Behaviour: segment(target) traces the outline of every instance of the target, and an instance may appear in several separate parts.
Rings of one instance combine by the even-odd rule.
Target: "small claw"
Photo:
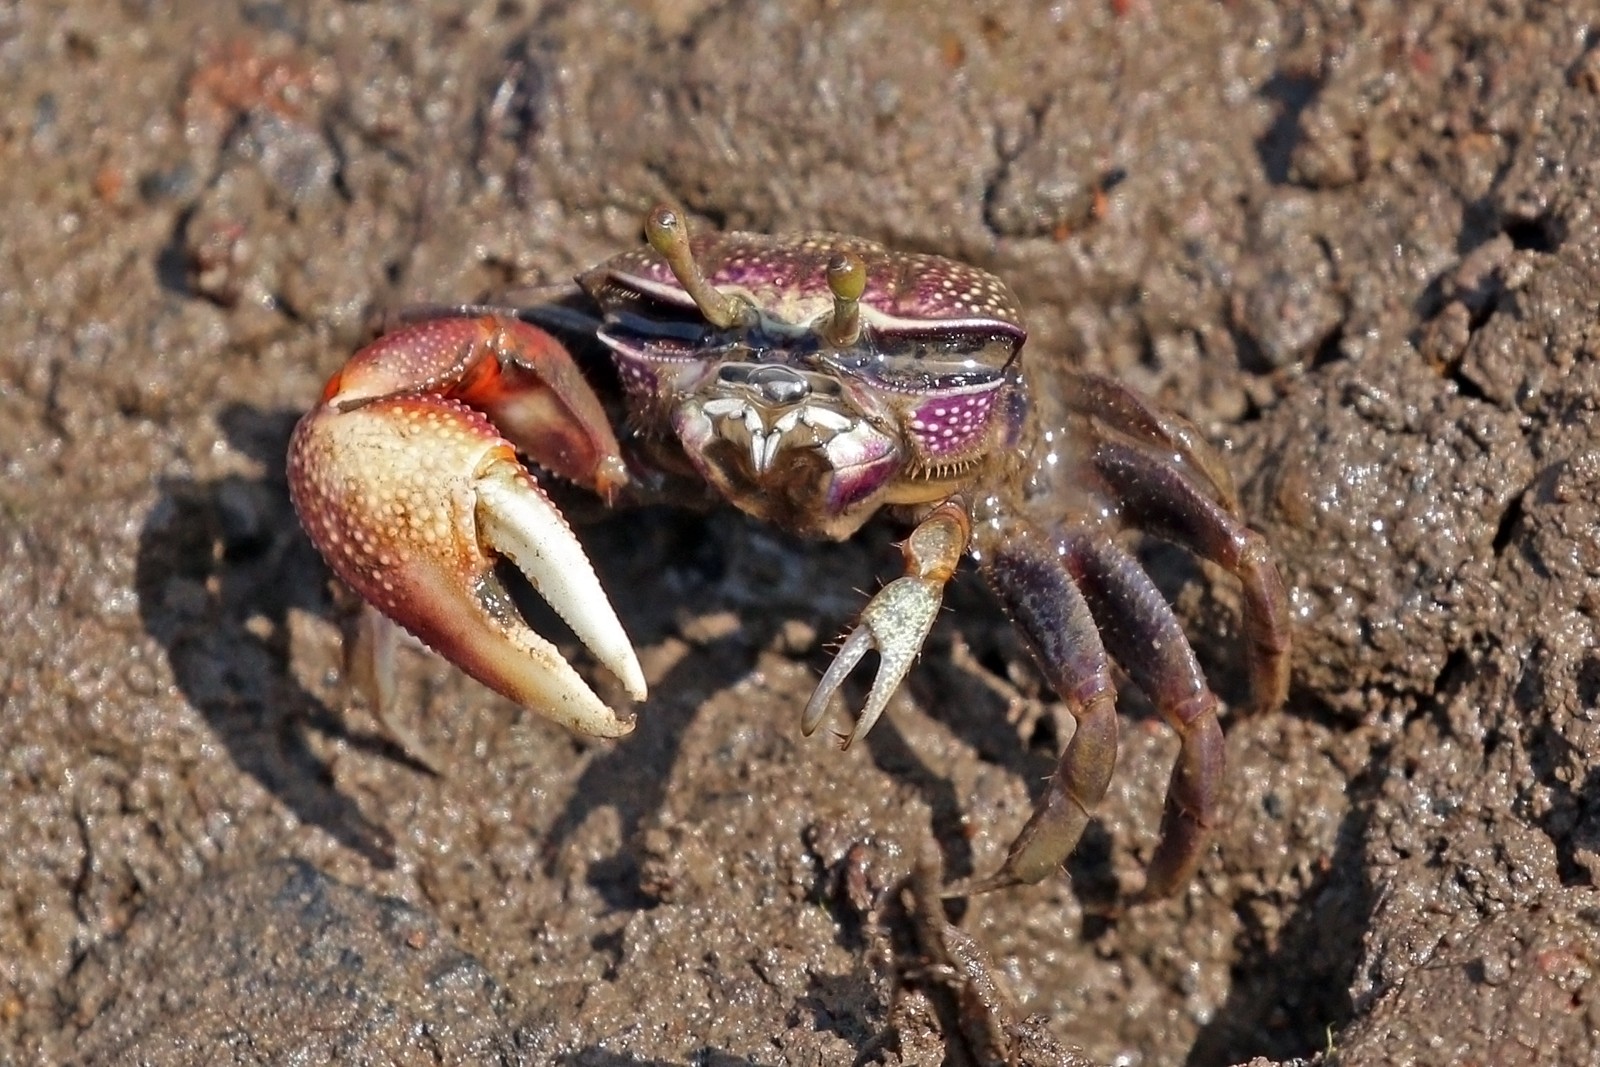
[[[574,534],[486,417],[463,404],[428,392],[317,406],[296,428],[289,455],[289,481],[294,501],[310,537],[338,575],[372,605],[488,687],[579,732],[616,738],[632,730],[633,718],[621,719],[599,699],[554,646],[527,627],[495,573],[497,555],[507,554],[634,698],[645,696],[644,678],[630,644]]]
[[[904,678],[931,629],[941,603],[943,588],[954,572],[970,536],[970,522],[962,506],[952,499],[934,508],[913,531],[902,546],[907,573],[884,587],[872,598],[804,709],[801,727],[807,737],[815,731],[825,715],[828,701],[869,649],[878,650],[880,666],[854,730],[841,741],[845,750],[863,738],[885,710],[888,700]]]
[[[890,583],[871,599],[854,630],[849,634],[804,709],[801,728],[806,736],[813,734],[825,716],[829,700],[869,649],[878,651],[881,662],[853,732],[843,738],[841,748],[848,749],[866,735],[884,711],[889,700],[909,670],[931,628],[942,601],[944,580],[905,576]]]

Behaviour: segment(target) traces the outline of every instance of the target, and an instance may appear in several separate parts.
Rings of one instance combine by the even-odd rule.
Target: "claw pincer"
[[[583,733],[618,737],[633,728],[598,698],[556,648],[525,624],[494,569],[501,556],[509,558],[636,700],[644,695],[643,673],[577,538],[517,456],[521,450],[552,470],[607,492],[627,477],[597,399],[582,386],[564,351],[539,330],[513,320],[451,318],[424,323],[384,336],[360,352],[328,383],[322,402],[301,420],[291,440],[288,475],[293,499],[309,535],[335,572],[370,605],[492,689]]]

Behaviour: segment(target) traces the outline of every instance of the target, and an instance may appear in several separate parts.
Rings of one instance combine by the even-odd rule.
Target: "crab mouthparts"
[[[686,403],[674,415],[674,428],[688,456],[709,482],[718,487],[729,502],[762,519],[780,515],[801,530],[835,537],[848,536],[862,519],[841,520],[854,506],[870,498],[891,479],[900,457],[894,441],[863,419],[817,403],[765,404],[742,394]]]
[[[761,406],[741,398],[722,398],[705,402],[699,410],[712,423],[714,438],[734,446],[743,454],[750,475],[757,481],[762,481],[772,472],[774,460],[780,452],[826,447],[834,438],[851,430],[859,421],[835,411],[815,405],[802,405],[789,408],[769,422],[767,414]]]

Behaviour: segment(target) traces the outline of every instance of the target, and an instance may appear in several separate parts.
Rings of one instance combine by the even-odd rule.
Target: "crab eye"
[[[1002,379],[1003,373],[972,361],[915,359],[910,361],[901,360],[885,361],[870,370],[870,376],[881,386],[905,392],[928,393],[959,391],[996,384]]]
[[[914,455],[930,469],[945,469],[971,461],[992,437],[993,418],[1018,347],[1014,338],[948,331],[936,336],[878,338],[876,345],[864,342],[825,355],[822,360],[840,375],[855,380],[857,389],[879,394],[900,412],[901,426]]]
[[[836,370],[863,380],[871,385],[903,393],[932,393],[973,389],[998,384],[1003,378],[1018,349],[1013,339],[981,335],[955,334],[922,338],[896,337],[876,348],[860,344],[825,356],[823,361]]]
[[[649,333],[629,328],[621,321],[596,331],[596,337],[612,351],[614,365],[625,391],[633,402],[646,405],[688,393],[714,369],[723,353],[708,350],[703,343],[704,330],[697,331],[693,324],[651,321]]]
[[[639,343],[662,342],[669,345],[680,344],[686,347],[704,346],[714,329],[697,316],[683,313],[680,309],[652,309],[645,314],[623,309],[614,313],[605,329],[616,336],[636,339]]]

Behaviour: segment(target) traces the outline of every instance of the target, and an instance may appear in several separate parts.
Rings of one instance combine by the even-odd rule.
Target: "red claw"
[[[632,718],[621,719],[597,697],[551,644],[527,627],[495,573],[497,559],[508,556],[635,699],[644,697],[644,680],[632,648],[575,536],[517,456],[519,451],[556,473],[607,494],[626,482],[626,471],[603,411],[564,349],[545,333],[516,320],[490,318],[433,320],[387,335],[355,355],[330,381],[321,403],[302,419],[291,440],[288,474],[292,497],[309,535],[332,569],[371,605],[486,686],[579,732],[615,737],[632,730]]]

